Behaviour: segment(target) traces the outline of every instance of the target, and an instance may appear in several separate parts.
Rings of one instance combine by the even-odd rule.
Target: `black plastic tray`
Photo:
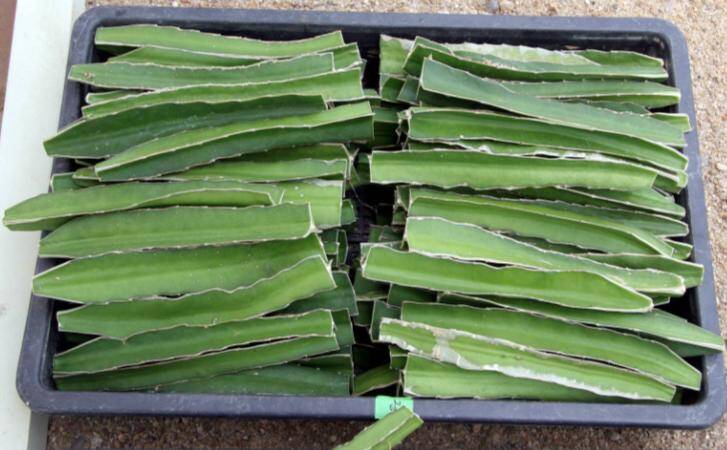
[[[520,44],[550,48],[577,47],[634,50],[664,58],[670,75],[669,82],[681,89],[682,99],[676,111],[688,114],[693,125],[695,121],[687,47],[682,33],[672,23],[653,19],[633,19],[353,13],[247,10],[144,8],[92,8],[78,19],[73,30],[68,65],[100,60],[92,45],[96,27],[139,23],[155,23],[267,39],[293,39],[341,29],[348,41],[358,41],[364,57],[369,59],[365,80],[370,87],[376,87],[379,33],[410,38],[421,35],[437,40]],[[59,340],[54,315],[60,303],[32,296],[17,374],[17,390],[32,411],[51,414],[127,414],[232,416],[282,418],[371,419],[374,413],[374,397],[344,398],[82,392],[63,392],[55,390],[51,376],[52,358]],[[726,405],[723,357],[719,354],[691,360],[704,373],[701,393],[687,393],[680,405],[633,405],[506,401],[414,399],[414,409],[425,420],[515,423],[696,428],[705,427],[720,419]],[[696,131],[687,134],[686,154],[690,157],[688,187],[679,195],[679,202],[686,207],[691,234],[686,240],[694,245],[693,260],[705,266],[704,281],[698,288],[689,290],[685,298],[675,302],[674,312],[714,332],[719,332],[713,281],[713,272]],[[66,82],[59,125],[65,125],[79,117],[85,88],[76,82]],[[58,159],[53,164],[53,173],[69,170],[71,161]],[[38,259],[37,272],[51,268],[58,261]]]

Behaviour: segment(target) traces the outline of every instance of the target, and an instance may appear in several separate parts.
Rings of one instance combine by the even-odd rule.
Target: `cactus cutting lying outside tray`
[[[661,59],[626,51],[567,50],[380,37],[379,92],[363,88],[364,62],[355,43],[346,43],[339,31],[295,41],[264,41],[149,25],[99,28],[95,45],[111,56],[104,62],[73,66],[69,78],[91,86],[81,118],[44,142],[49,156],[72,159],[76,171],[53,175],[50,191],[7,209],[2,223],[12,230],[48,230],[40,242],[39,256],[67,259],[34,279],[35,295],[64,302],[56,317],[60,337],[53,375],[58,389],[198,393],[336,396],[389,394],[421,397],[596,402],[675,402],[683,389],[699,391],[702,375],[690,358],[724,350],[722,338],[666,311],[702,281],[703,267],[691,262],[684,208],[673,200],[687,183],[683,133],[690,129],[688,117],[660,110],[678,103],[680,91],[663,83],[668,78]],[[387,417],[342,448],[393,446],[421,423],[405,407]]]
[[[335,450],[353,450],[376,449],[390,449],[402,442],[408,436],[421,426],[423,422],[416,414],[406,407],[401,407],[385,416],[370,426],[366,428],[357,435],[350,441],[342,445],[335,447]]]

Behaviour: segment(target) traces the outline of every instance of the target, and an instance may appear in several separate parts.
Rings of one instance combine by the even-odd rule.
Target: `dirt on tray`
[[[724,47],[727,36],[727,5],[724,0],[562,0],[558,1],[536,0],[359,0],[295,1],[193,0],[161,1],[95,0],[88,5],[123,5],[254,8],[386,12],[468,13],[483,14],[590,16],[657,17],[672,21],[686,34],[690,51],[702,164],[715,269],[715,278],[722,331],[727,329],[727,153],[721,146],[727,141],[724,126],[727,121],[727,64]],[[365,422],[280,421],[200,418],[84,417],[59,416],[51,419],[48,442],[50,450],[86,448],[181,449],[243,448],[248,449],[309,449],[330,448],[349,439],[365,426]],[[727,417],[712,427],[700,431],[517,426],[427,423],[407,440],[402,449],[623,449],[727,449]]]

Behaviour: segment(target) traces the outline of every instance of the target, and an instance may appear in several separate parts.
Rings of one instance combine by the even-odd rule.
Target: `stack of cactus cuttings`
[[[67,259],[33,279],[34,294],[70,304],[56,315],[60,339],[52,373],[58,389],[195,393],[337,396],[405,395],[415,397],[591,402],[677,402],[682,390],[700,390],[702,374],[688,359],[724,350],[722,338],[668,311],[670,303],[686,302],[688,291],[702,283],[703,267],[692,262],[684,207],[674,198],[687,184],[684,134],[692,129],[687,116],[669,111],[680,99],[679,90],[666,84],[667,75],[661,59],[628,51],[554,50],[520,46],[441,42],[380,36],[379,90],[363,89],[364,61],[356,43],[346,43],[339,31],[294,41],[265,41],[150,25],[98,28],[95,42],[107,61],[71,67],[70,79],[91,86],[81,117],[44,143],[49,156],[68,159],[74,171],[52,175],[51,191],[7,209],[2,223],[16,231],[48,230],[40,243],[39,257]],[[396,444],[421,423],[407,410],[398,410],[342,448]]]

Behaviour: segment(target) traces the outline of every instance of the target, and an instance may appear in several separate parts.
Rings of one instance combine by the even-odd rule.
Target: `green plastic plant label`
[[[406,407],[413,411],[413,399],[409,397],[400,397],[378,396],[375,399],[375,408],[374,415],[375,419],[379,419],[396,410],[402,407]]]

